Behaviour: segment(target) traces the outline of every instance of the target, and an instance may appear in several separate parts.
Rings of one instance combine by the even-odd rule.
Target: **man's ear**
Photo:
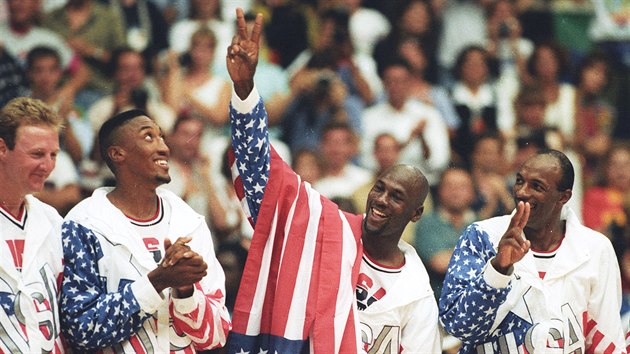
[[[415,222],[417,222],[421,217],[423,213],[424,209],[424,205],[422,205],[415,209],[414,214],[411,219],[410,221]]]
[[[113,145],[115,146],[110,146],[107,150],[108,157],[109,157],[112,162],[117,163],[123,162],[126,156],[126,152],[122,147]]]
[[[563,205],[567,203],[570,199],[572,196],[572,190],[570,189],[566,189],[568,190],[563,191],[561,196],[560,201],[562,204]]]

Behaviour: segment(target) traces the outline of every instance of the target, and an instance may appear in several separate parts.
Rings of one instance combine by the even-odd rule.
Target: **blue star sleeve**
[[[499,307],[505,301],[511,287],[494,287],[489,284],[484,276],[490,266],[489,261],[497,254],[486,232],[479,229],[478,225],[474,224],[466,229],[454,251],[449,264],[439,303],[440,319],[447,331],[466,344],[483,343],[490,335],[490,329],[496,319],[496,311]]]
[[[61,293],[61,320],[62,330],[66,338],[73,348],[79,351],[93,351],[98,348],[108,347],[127,339],[137,332],[151,315],[143,312],[131,289],[132,281],[121,281],[117,292],[107,292],[107,279],[99,274],[97,263],[104,257],[99,241],[94,233],[89,229],[73,221],[65,221],[62,228],[62,234],[64,258],[64,270]]]
[[[232,142],[237,168],[241,178],[245,196],[252,220],[255,225],[258,214],[268,180],[270,167],[270,146],[268,132],[267,113],[258,92],[255,88],[245,101],[239,99],[237,95],[233,93],[230,108],[230,118]]]

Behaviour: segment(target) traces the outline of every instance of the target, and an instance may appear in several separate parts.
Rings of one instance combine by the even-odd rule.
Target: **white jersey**
[[[159,223],[168,222],[168,237],[174,242],[178,237],[191,236],[192,240],[188,245],[203,257],[208,266],[208,275],[195,285],[194,293],[190,298],[179,299],[171,297],[169,288],[158,294],[148,278],[148,273],[157,267],[153,254],[129,219],[105,197],[112,188],[100,188],[70,211],[63,224],[63,244],[65,264],[61,298],[63,331],[72,347],[86,352],[123,353],[191,353],[212,348],[224,343],[231,325],[228,312],[225,306],[224,274],[215,256],[210,232],[203,218],[170,191],[158,188],[157,195],[171,212],[163,214],[165,219]],[[163,236],[158,241],[163,244]]]
[[[31,195],[26,195],[24,214],[12,225],[19,230],[13,233],[10,227],[0,227],[0,291],[0,353],[40,353],[44,352],[63,353],[64,351],[60,330],[59,311],[58,306],[59,282],[63,268],[63,258],[60,235],[61,218],[55,209],[41,202]],[[24,241],[21,261],[22,271],[17,270],[12,253],[21,253],[16,249],[12,250],[9,243],[3,241],[12,238],[15,242],[15,235],[23,229]],[[0,218],[6,218],[2,214]]]
[[[565,237],[542,280],[533,253],[529,252],[514,266],[513,275],[507,276],[495,271],[490,262],[495,255],[498,243],[510,224],[511,216],[507,215],[474,223],[466,229],[454,251],[449,265],[440,300],[440,318],[447,332],[462,340],[464,344],[460,353],[556,353],[626,353],[620,318],[621,292],[620,272],[612,245],[606,237],[580,224],[575,214],[565,205],[561,219],[566,220]]]
[[[361,324],[361,336],[364,352],[373,353],[441,353],[441,345],[438,324],[435,319],[438,315],[438,308],[429,283],[429,278],[425,268],[414,248],[400,240],[399,247],[405,254],[405,264],[402,268],[388,270],[377,267],[367,259],[362,260],[357,288],[357,298],[360,311],[358,316]],[[378,277],[382,280],[374,282]]]

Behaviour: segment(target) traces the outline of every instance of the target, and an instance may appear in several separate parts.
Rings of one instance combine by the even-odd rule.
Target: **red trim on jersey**
[[[557,251],[563,243],[564,238],[564,236],[556,247],[550,250],[546,251],[542,251],[534,250],[533,248],[531,249],[533,253],[540,254],[540,255],[551,254]]]
[[[384,265],[378,262],[373,259],[365,252],[363,252],[363,254],[369,262],[378,267],[391,270],[401,270],[404,266],[406,261],[403,257],[403,261],[402,265],[395,267],[397,266],[392,266]]]
[[[161,198],[157,196],[157,206],[156,213],[151,217],[147,219],[141,220],[143,219],[137,219],[126,214],[124,215],[133,222],[139,224],[145,224],[153,222],[159,219],[161,215],[162,211],[161,202]]]
[[[19,210],[19,214],[16,216],[14,215],[0,204],[0,212],[8,218],[13,222],[19,225],[24,226],[24,222],[25,210],[26,210],[24,201],[21,203]]]

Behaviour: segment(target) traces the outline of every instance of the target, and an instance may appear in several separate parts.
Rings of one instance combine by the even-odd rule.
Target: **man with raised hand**
[[[573,165],[562,152],[555,150],[543,150],[527,160],[517,172],[513,192],[517,205],[514,215],[497,217],[474,223],[464,231],[451,257],[440,299],[440,318],[447,332],[464,342],[460,353],[548,353],[552,352],[573,353],[626,353],[620,317],[621,295],[621,284],[619,267],[610,241],[603,235],[582,225],[575,214],[566,204],[571,197],[574,174]]]
[[[369,352],[416,353],[420,352],[437,353],[441,352],[436,305],[425,268],[412,247],[399,240],[407,222],[420,220],[428,187],[427,180],[418,168],[407,165],[396,165],[380,175],[368,196],[366,215],[354,215],[340,211],[336,205],[316,192],[283,162],[269,143],[266,111],[254,85],[254,77],[258,56],[258,42],[262,28],[262,16],[258,14],[252,34],[248,35],[242,10],[237,9],[238,32],[228,50],[226,62],[234,87],[230,112],[234,161],[232,165],[236,188],[255,230],[233,315],[234,329],[228,342],[228,353],[301,353],[346,353]]]

